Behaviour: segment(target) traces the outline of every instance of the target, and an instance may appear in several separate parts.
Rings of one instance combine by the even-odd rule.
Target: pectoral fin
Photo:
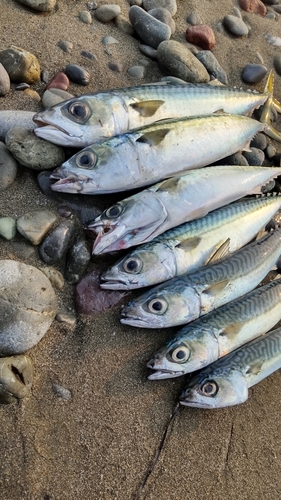
[[[241,322],[227,326],[224,330],[219,333],[219,336],[223,337],[227,337],[234,340],[239,334],[241,330],[242,330],[246,323],[247,322]]]
[[[229,284],[229,280],[225,280],[218,283],[216,283],[212,285],[203,291],[204,294],[207,294],[213,297],[214,297],[223,291],[225,287]]]
[[[187,239],[180,242],[177,246],[177,248],[183,249],[185,251],[192,251],[196,249],[202,240],[202,238],[200,237],[194,237],[192,238],[187,238]]]
[[[248,374],[257,375],[259,374],[261,370],[263,365],[263,361],[258,361],[251,365],[249,366],[246,372]]]
[[[221,244],[215,251],[211,256],[206,263],[207,264],[212,263],[225,257],[229,255],[230,253],[230,238],[229,238]]]
[[[168,133],[169,133],[170,129],[168,128],[165,128],[161,129],[157,129],[153,131],[142,134],[137,140],[137,142],[147,143],[151,146],[156,146],[160,144]]]
[[[148,101],[142,101],[137,103],[133,103],[129,105],[135,110],[143,117],[149,117],[153,116],[165,101],[161,100],[152,100]]]

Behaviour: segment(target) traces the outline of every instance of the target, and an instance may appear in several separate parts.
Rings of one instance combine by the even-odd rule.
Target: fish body
[[[78,153],[53,172],[52,177],[60,180],[51,186],[53,190],[71,193],[90,194],[105,194],[139,188],[158,182],[169,177],[181,175],[189,170],[206,166],[249,146],[249,142],[258,131],[264,130],[264,124],[244,116],[220,114],[214,114],[209,116],[192,117],[163,121],[146,126],[89,146]]]
[[[156,380],[177,377],[203,368],[236,349],[242,345],[265,333],[277,324],[281,317],[281,279],[278,279],[218,308],[181,329],[169,342],[165,344],[146,365],[154,371],[148,378]]]
[[[208,409],[231,406],[245,402],[248,398],[248,389],[262,380],[281,367],[281,328],[278,328],[252,341],[203,369],[189,381],[180,398],[180,403],[183,405]]]
[[[207,85],[169,85],[157,84],[116,89],[73,98],[35,115],[33,120],[40,126],[35,132],[37,136],[59,145],[82,148],[95,142],[164,119],[179,118],[186,116],[209,115],[219,110],[232,114],[247,115],[251,114],[254,109],[265,103],[269,96],[267,90],[262,94],[224,87],[214,87]]]
[[[233,203],[209,213],[205,217],[188,222],[167,231],[148,243],[137,247],[111,267],[101,276],[101,288],[127,290],[154,285],[195,269],[206,264],[210,261],[233,252],[240,248],[252,240],[255,236],[269,221],[281,207],[281,197],[275,196],[244,200]]]
[[[184,274],[154,287],[125,306],[121,312],[121,323],[144,328],[161,328],[186,324],[235,299],[255,288],[266,275],[275,266],[281,251],[281,228],[252,243],[235,252],[228,257],[212,264],[204,266],[193,272]]]
[[[218,166],[189,171],[186,175],[165,180],[119,202],[107,209],[88,226],[89,231],[97,234],[93,247],[93,254],[99,254],[124,249],[147,242],[169,229],[185,222],[205,216],[210,211],[232,202],[246,195],[260,192],[260,188],[271,179],[281,174],[281,167],[222,166]]]

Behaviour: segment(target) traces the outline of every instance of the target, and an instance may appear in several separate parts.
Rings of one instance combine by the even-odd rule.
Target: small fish
[[[83,148],[97,141],[120,134],[132,129],[148,125],[159,120],[189,116],[208,115],[222,109],[225,113],[249,115],[257,108],[264,104],[270,95],[273,85],[273,73],[271,73],[263,94],[224,87],[213,87],[209,85],[196,85],[192,84],[184,85],[156,84],[115,89],[73,98],[35,115],[34,120],[39,127],[35,132],[37,136],[59,145]],[[275,99],[273,105],[279,108],[279,104]]]
[[[186,324],[235,299],[254,289],[266,275],[275,265],[281,252],[281,229],[275,231],[235,252],[228,257],[212,264],[206,265],[191,273],[187,273],[172,279],[151,289],[125,306],[121,312],[121,323],[144,328],[162,328]]]
[[[183,224],[164,233],[148,243],[137,247],[111,267],[101,276],[101,289],[129,290],[154,285],[195,269],[201,266],[219,259],[237,250],[252,240],[256,235],[268,222],[281,207],[281,197],[273,196],[239,201],[216,210],[202,218]]]
[[[180,397],[180,403],[183,405],[207,409],[226,407],[242,403],[248,399],[249,392],[249,388],[258,383],[262,380],[281,367],[281,328],[278,328],[252,341],[205,368],[190,380],[187,386]]]
[[[250,141],[255,134],[265,128],[264,124],[244,116],[220,114],[214,114],[209,116],[193,117],[158,122],[126,133],[87,147],[62,164],[63,165],[54,171],[51,177],[59,180],[51,186],[53,190],[61,192],[88,194],[104,194],[123,191],[143,187],[173,176],[181,175],[187,171],[208,165],[234,153],[239,150],[248,149]]]
[[[147,242],[169,229],[185,222],[204,216],[210,211],[234,201],[248,194],[259,193],[261,187],[271,179],[281,174],[281,167],[222,166],[193,170],[181,177],[176,177],[163,181],[117,203],[106,210],[88,226],[88,230],[97,234],[93,247],[93,254],[99,254],[124,249]]]
[[[146,365],[154,371],[148,378],[155,380],[177,377],[203,368],[244,344],[265,333],[277,324],[281,317],[281,279],[278,279],[218,308],[184,327],[167,343],[159,351]]]

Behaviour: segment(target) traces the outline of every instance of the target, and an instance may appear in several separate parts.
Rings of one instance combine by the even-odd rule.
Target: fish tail
[[[273,70],[271,70],[268,77],[265,87],[264,92],[268,94],[268,99],[264,105],[260,120],[265,125],[264,132],[270,137],[281,143],[281,133],[274,128],[271,124],[272,109],[276,110],[279,113],[281,113],[281,103],[277,99],[273,97],[274,81],[274,74]]]

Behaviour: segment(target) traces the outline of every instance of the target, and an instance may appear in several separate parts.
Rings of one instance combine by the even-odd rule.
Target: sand
[[[54,321],[43,340],[29,352],[34,364],[35,376],[31,394],[20,403],[0,407],[0,495],[3,500],[132,500],[137,498],[149,500],[234,500],[279,499],[281,487],[281,426],[280,421],[281,403],[280,392],[281,374],[277,372],[252,389],[247,403],[232,408],[208,411],[182,407],[169,427],[163,448],[155,467],[142,489],[142,484],[153,462],[167,424],[185,380],[181,378],[156,382],[146,380],[146,362],[165,339],[171,335],[172,330],[140,330],[119,324],[119,306],[94,316],[77,316],[76,327]],[[145,57],[139,52],[137,40],[119,31],[112,22],[106,25],[95,21],[89,26],[78,20],[78,13],[85,8],[85,1],[58,0],[58,10],[51,14],[37,14],[10,0],[0,0],[1,39],[0,50],[13,44],[30,51],[38,57],[41,67],[52,74],[63,69],[69,62],[83,65],[92,75],[91,83],[87,88],[71,84],[69,91],[77,95],[92,91],[156,81],[164,75],[155,61],[149,61],[144,79],[140,81],[128,76],[126,72],[130,66],[138,64]],[[194,10],[215,31],[216,45],[213,52],[229,76],[229,85],[247,88],[240,77],[244,64],[259,62],[258,51],[269,71],[273,66],[273,58],[281,48],[274,48],[265,41],[265,34],[279,35],[281,22],[243,13],[243,18],[251,29],[247,39],[235,39],[224,31],[221,22],[224,15],[231,14],[236,1],[220,0],[178,1],[178,11],[174,18],[177,28],[173,39],[183,42],[187,15]],[[35,175],[23,168],[13,186],[0,196],[1,215],[17,218],[32,208],[57,209],[57,203],[49,200],[37,188]],[[35,112],[41,110],[41,104],[15,90],[13,84],[11,90],[0,102],[1,109],[23,109]],[[73,287],[67,284],[58,294],[60,302],[75,312],[73,300]],[[13,244],[0,240],[0,258],[17,258]],[[71,391],[71,400],[60,399],[51,388],[55,382]],[[112,55],[107,55],[101,41],[108,33],[118,39],[120,43],[109,47]],[[69,55],[57,48],[59,39],[72,41],[74,47]],[[111,60],[124,63],[123,73],[113,73],[106,64]],[[90,61],[80,55],[81,50],[89,50],[97,56],[97,62]],[[24,262],[38,266],[43,265],[36,252]],[[128,17],[129,4],[124,0],[118,0],[123,15]],[[275,96],[281,100],[281,79],[276,75]],[[39,82],[31,87],[42,95],[45,85]],[[101,259],[91,264],[90,270],[100,265]],[[256,89],[263,90],[264,80]],[[63,262],[56,268],[63,271]],[[16,241],[24,241],[18,235]]]

